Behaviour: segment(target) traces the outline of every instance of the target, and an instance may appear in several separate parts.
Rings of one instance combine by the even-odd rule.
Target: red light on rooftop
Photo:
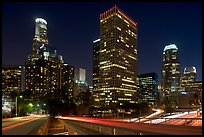
[[[130,22],[131,22],[135,27],[137,23],[135,22],[131,19],[124,13],[119,9],[118,8],[118,12],[122,15]]]
[[[137,23],[131,19],[123,12],[115,5],[115,6],[106,11],[101,14],[100,15],[100,19],[103,19],[115,12],[117,12],[123,16],[125,18],[131,23],[135,26],[137,25]]]

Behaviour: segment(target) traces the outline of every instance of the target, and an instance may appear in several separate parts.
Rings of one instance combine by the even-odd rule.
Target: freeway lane
[[[18,117],[10,118],[2,119],[2,128],[12,125],[22,122],[32,119],[34,119],[38,116],[35,115],[33,116],[26,116]]]
[[[29,117],[25,117],[27,118],[23,117],[21,119],[21,117],[10,119],[2,120],[2,134],[5,135],[27,135],[35,129],[37,128],[41,125],[46,121],[47,117],[43,116],[31,116]],[[8,123],[10,124],[7,124]]]
[[[118,121],[116,121],[109,119],[104,120],[106,119],[93,118],[75,117],[59,117],[60,119],[65,120],[75,120],[80,121],[93,123],[105,125],[115,127],[121,127],[129,129],[134,129],[138,130],[151,132],[157,134],[178,135],[202,135],[202,127],[189,127],[183,126],[167,125],[155,124],[137,123],[133,123]]]
[[[172,119],[168,120],[165,122],[158,123],[161,124],[165,124],[178,125],[184,125],[185,124],[185,120],[177,119]],[[188,114],[181,116],[177,117],[179,118],[197,118],[198,117],[196,113],[196,112]]]

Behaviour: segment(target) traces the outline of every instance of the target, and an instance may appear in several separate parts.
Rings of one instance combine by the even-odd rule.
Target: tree
[[[91,109],[92,106],[91,106],[93,103],[93,97],[90,91],[89,90],[88,88],[85,92],[81,92],[76,96],[75,100],[76,106],[77,104],[77,109],[79,114],[89,114],[90,111],[88,110]]]

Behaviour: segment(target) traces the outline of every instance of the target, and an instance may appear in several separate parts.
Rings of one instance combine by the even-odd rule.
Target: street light
[[[16,96],[16,118],[18,115],[18,108],[17,101],[18,103],[17,99],[18,101],[18,96]],[[22,98],[22,96],[19,97]]]

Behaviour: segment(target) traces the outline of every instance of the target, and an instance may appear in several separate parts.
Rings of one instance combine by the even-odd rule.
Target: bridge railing
[[[69,125],[73,125],[75,127],[79,127],[90,130],[91,131],[93,131],[103,135],[128,135],[126,134],[131,135],[157,135],[160,133],[151,132],[147,131],[143,131],[136,129],[132,129],[124,127],[112,126],[106,125],[95,123],[91,123],[82,121],[72,120],[68,120]]]

